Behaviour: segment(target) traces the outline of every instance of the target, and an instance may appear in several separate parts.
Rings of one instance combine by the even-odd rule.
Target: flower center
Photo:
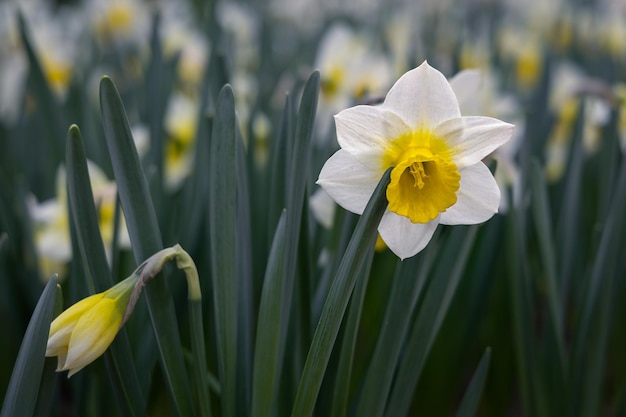
[[[415,181],[414,186],[419,188],[420,190],[425,186],[424,180],[430,177],[425,171],[423,162],[414,162],[409,166],[408,170],[411,175],[413,175]]]
[[[460,175],[456,166],[451,159],[451,155],[445,142],[426,131],[417,131],[400,137],[392,142],[391,146],[382,158],[384,167],[394,166],[391,175],[391,181],[386,192],[390,211],[409,218],[413,223],[426,223],[436,218],[442,212],[457,202],[456,192],[460,185]]]

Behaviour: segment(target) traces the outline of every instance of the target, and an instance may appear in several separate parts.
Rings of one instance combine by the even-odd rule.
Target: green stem
[[[122,325],[132,312],[143,287],[148,281],[160,273],[166,263],[175,260],[178,268],[184,271],[187,281],[191,331],[191,339],[193,359],[193,366],[198,400],[200,408],[201,416],[211,417],[210,395],[208,384],[202,313],[201,304],[202,299],[198,273],[195,263],[190,256],[178,243],[175,246],[159,251],[144,262],[135,270],[134,274],[139,276],[124,315]]]

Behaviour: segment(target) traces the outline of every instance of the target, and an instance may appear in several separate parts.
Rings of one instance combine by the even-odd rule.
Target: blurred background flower
[[[43,280],[47,280],[53,273],[59,273],[60,278],[65,278],[68,263],[72,260],[72,246],[70,236],[70,228],[67,195],[66,190],[66,175],[65,166],[60,166],[56,175],[57,192],[56,197],[42,202],[37,202],[33,195],[29,201],[29,209],[34,229],[34,241],[38,255],[40,275]],[[122,248],[130,249],[130,242],[123,214],[120,219],[118,232],[115,231],[115,213],[117,205],[117,190],[115,182],[109,180],[101,169],[92,162],[88,160],[88,167],[95,204],[98,212],[100,231],[108,259],[111,259],[111,251],[114,235],[120,240],[116,243]]]

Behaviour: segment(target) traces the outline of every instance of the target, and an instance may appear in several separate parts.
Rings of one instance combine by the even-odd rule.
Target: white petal
[[[318,188],[309,198],[309,206],[315,220],[327,229],[331,229],[333,224],[336,210],[336,204],[326,192],[322,188]]]
[[[440,223],[448,225],[469,224],[475,224],[484,222],[492,217],[498,210],[500,199],[500,190],[493,176],[485,164],[480,162],[472,166],[460,170],[461,178],[459,190],[457,192],[457,202],[451,207],[441,214]]]
[[[328,159],[322,168],[317,183],[330,195],[333,200],[346,209],[357,214],[362,214],[368,201],[382,176],[381,172],[372,170],[362,164],[348,152],[344,150],[339,150]]]
[[[497,148],[505,143],[512,137],[514,126],[496,119],[492,118],[476,116],[469,116],[446,121],[437,127],[434,132],[435,136],[442,138],[447,142],[451,149],[453,156],[453,160],[459,169],[461,169],[476,164],[492,152]]]
[[[88,166],[88,170],[92,187],[94,189],[99,189],[102,185],[114,184],[108,178],[102,169],[96,164],[93,161],[89,160],[87,162]]]
[[[373,170],[383,169],[381,162],[381,157],[388,147],[390,142],[411,130],[399,116],[380,107],[360,105],[342,111],[334,117],[337,131],[337,139],[341,148],[349,152],[364,164],[370,166]]]
[[[74,326],[67,326],[60,329],[56,332],[49,336],[46,349],[46,356],[50,357],[60,355],[58,354],[66,353],[69,342],[70,336]]]
[[[409,218],[398,215],[388,210],[384,214],[378,229],[381,237],[388,247],[402,260],[413,256],[425,248],[435,231],[438,224],[438,218],[425,224],[412,223]]]
[[[469,114],[473,113],[470,109],[475,108],[474,103],[476,103],[476,98],[479,92],[481,84],[481,71],[474,69],[467,69],[462,71],[461,71],[449,80],[450,85],[457,98],[462,114]]]
[[[461,117],[457,99],[449,83],[441,73],[424,62],[422,65],[404,74],[394,85],[388,93],[382,107],[399,115],[411,128],[416,129],[425,127],[431,129],[446,120]]]

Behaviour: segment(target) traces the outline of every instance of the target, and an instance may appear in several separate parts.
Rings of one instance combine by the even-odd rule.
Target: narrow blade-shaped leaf
[[[406,415],[412,400],[414,391],[432,346],[446,316],[457,288],[476,235],[477,230],[476,226],[470,227],[467,231],[457,225],[452,232],[442,250],[443,253],[456,253],[456,262],[452,264],[447,262],[438,264],[434,271],[428,291],[425,295],[419,313],[409,334],[405,349],[405,353],[398,366],[398,373],[394,382],[385,416],[389,417],[393,416]]]
[[[533,197],[532,199],[536,229],[538,235],[541,252],[547,283],[549,311],[552,322],[553,332],[553,338],[557,346],[560,383],[560,387],[564,384],[566,361],[566,355],[563,337],[563,305],[560,292],[558,286],[558,279],[556,267],[556,254],[551,231],[553,230],[548,198],[545,181],[542,174],[542,168],[535,159],[531,164],[531,182]]]
[[[126,219],[136,261],[138,264],[163,248],[161,236],[146,179],[134,144],[126,114],[117,89],[110,78],[104,76],[100,85],[100,101],[104,130],[122,205]],[[157,278],[150,281],[145,288],[149,311],[161,360],[161,365],[165,380],[168,385],[174,406],[178,414],[184,416],[193,415],[188,379],[186,374],[174,306],[165,281]]]
[[[525,413],[530,415],[545,416],[547,412],[546,404],[543,400],[544,393],[542,389],[543,380],[539,376],[537,357],[533,325],[533,313],[534,306],[531,289],[531,283],[529,277],[528,268],[524,261],[526,257],[526,248],[524,240],[524,234],[525,226],[523,222],[524,218],[518,208],[514,208],[507,216],[507,228],[508,232],[507,247],[507,267],[511,303],[510,303],[516,360],[516,364],[521,394],[522,405]]]
[[[58,357],[46,357],[44,365],[42,378],[37,397],[36,407],[34,411],[34,415],[37,416],[47,415],[52,408],[55,399],[57,376],[56,371],[58,364]],[[63,310],[63,292],[60,285],[57,284],[56,295],[53,310],[53,319],[57,317]]]
[[[472,378],[459,407],[456,417],[470,417],[476,415],[480,398],[482,394],[489,368],[491,356],[491,348],[488,347],[485,351]]]
[[[380,334],[363,383],[363,387],[357,409],[357,415],[375,417],[382,416],[392,383],[396,365],[401,353],[402,345],[411,323],[411,313],[426,283],[425,273],[419,279],[417,275],[420,257],[417,256],[398,264]]]
[[[35,308],[23,339],[13,370],[5,397],[0,417],[28,417],[33,416],[45,361],[45,354],[50,325],[52,320],[56,297],[57,278],[54,274],[46,285]]]
[[[288,147],[289,139],[292,135],[291,123],[292,115],[290,97],[286,96],[279,132],[271,148],[270,163],[270,194],[272,197],[269,202],[268,215],[268,228],[271,233],[275,228],[284,207],[285,209],[285,194],[287,186],[287,180],[288,176],[286,175],[287,161],[290,155]]]
[[[617,275],[624,272],[612,267],[617,264],[618,257],[623,255],[619,244],[624,225],[624,213],[626,209],[626,159],[623,159],[607,217],[602,230],[599,246],[596,253],[591,274],[590,287],[587,294],[580,326],[574,347],[574,367],[572,371],[575,390],[572,394],[581,400],[582,411],[580,415],[585,416],[598,415],[606,365],[606,351],[610,335],[609,330],[612,319],[611,315],[615,298],[613,291]]]
[[[201,300],[196,300],[188,299],[190,319],[192,351],[194,360],[193,366],[194,370],[195,385],[198,405],[199,415],[202,417],[210,417],[212,414],[209,387],[208,371],[206,361],[206,355],[202,309],[202,304]]]
[[[286,173],[287,171],[285,200],[286,214],[286,230],[283,273],[285,277],[283,281],[284,286],[281,311],[281,339],[279,349],[279,355],[282,359],[287,343],[287,331],[292,315],[292,306],[297,270],[297,262],[301,236],[302,219],[305,191],[307,187],[310,162],[311,141],[318,97],[320,78],[319,72],[314,71],[305,84],[296,121],[295,136],[288,138],[287,150],[291,152],[287,157]],[[279,359],[277,372],[281,372],[283,361]],[[294,359],[300,357],[297,350]]]
[[[220,93],[217,104],[210,149],[209,195],[214,197],[209,200],[209,230],[214,300],[219,372],[221,382],[223,416],[234,417],[236,412],[237,357],[238,292],[236,235],[237,231],[237,190],[236,123],[233,92],[230,86],[226,84]]]
[[[112,278],[99,228],[99,223],[90,180],[86,156],[80,131],[76,125],[72,125],[68,131],[66,151],[68,198],[71,210],[72,219],[77,237],[79,250],[86,277],[93,281],[87,284],[93,293],[103,291],[114,285]],[[141,388],[127,335],[125,329],[121,329],[112,345],[105,355],[107,359],[112,361],[112,367],[106,367],[116,374],[109,375],[111,383],[118,386],[113,391],[123,393],[123,398],[118,398],[118,405],[124,409],[124,414],[130,414],[139,416],[145,413],[145,400],[149,386],[149,379],[144,377],[144,388]]]
[[[558,219],[557,237],[556,241],[560,243],[560,247],[558,248],[560,277],[559,281],[561,293],[564,293],[570,284],[570,277],[577,266],[579,257],[576,252],[580,248],[576,244],[580,231],[579,220],[581,208],[581,180],[583,170],[584,152],[582,135],[584,126],[583,117],[584,106],[581,105],[578,111],[572,139],[565,186]]]
[[[256,338],[253,376],[252,417],[270,417],[277,390],[278,375],[276,371],[279,351],[281,306],[283,287],[284,274],[282,273],[285,235],[285,224],[286,214],[283,210],[276,229],[267,265],[259,309]]]
[[[390,169],[388,169],[381,179],[356,227],[330,290],[319,321],[306,361],[292,412],[292,417],[308,417],[312,416],[315,404],[340,326],[360,269],[364,267],[364,262],[368,251],[374,250],[374,246],[378,233],[377,228],[387,206],[385,191],[390,180]]]
[[[331,417],[342,417],[347,415],[350,389],[350,381],[352,376],[352,372],[358,333],[362,310],[370,274],[372,259],[375,251],[371,251],[367,255],[371,258],[364,261],[364,268],[360,272],[351,300],[342,341],[338,368],[333,391],[333,399],[331,411]]]
[[[237,296],[238,314],[237,319],[238,332],[237,341],[238,351],[237,368],[238,377],[237,386],[237,404],[249,404],[251,397],[252,365],[253,325],[253,287],[252,276],[253,270],[250,190],[245,146],[240,131],[236,128],[236,212],[237,216],[236,225],[236,276],[238,280]]]

